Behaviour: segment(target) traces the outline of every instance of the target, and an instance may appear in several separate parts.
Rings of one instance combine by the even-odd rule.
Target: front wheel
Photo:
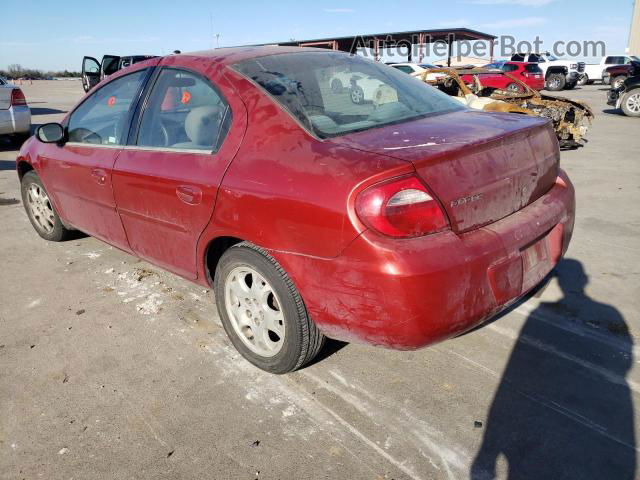
[[[39,235],[43,238],[50,241],[62,241],[69,237],[70,231],[65,228],[52,203],[38,175],[33,171],[29,171],[23,177],[21,183],[21,191],[23,203],[31,224]]]
[[[640,117],[640,89],[635,89],[631,91],[626,93],[625,93],[621,101],[621,107],[625,115],[633,117]]]
[[[216,303],[225,331],[235,347],[249,362],[266,371],[278,374],[288,373],[302,367],[315,357],[324,343],[324,337],[309,317],[302,299],[294,284],[275,259],[265,251],[247,242],[243,242],[228,249],[221,258],[216,269],[214,284]]]
[[[561,74],[551,74],[547,77],[546,84],[546,88],[551,91],[560,91],[564,89],[566,81],[565,75]]]
[[[362,88],[361,87],[356,85],[356,86],[351,87],[350,91],[350,95],[351,101],[355,104],[359,104],[357,105],[364,103],[364,92]]]

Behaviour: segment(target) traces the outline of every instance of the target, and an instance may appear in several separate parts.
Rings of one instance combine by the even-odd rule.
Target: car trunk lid
[[[534,201],[549,190],[557,177],[559,158],[558,143],[548,121],[533,117],[465,110],[357,133],[332,139],[352,147],[410,161],[419,175],[441,202],[449,218],[453,232],[462,233],[492,223],[517,211]]]

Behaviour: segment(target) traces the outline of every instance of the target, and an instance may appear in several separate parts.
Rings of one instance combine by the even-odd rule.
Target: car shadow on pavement
[[[47,108],[42,108],[37,107],[29,109],[31,110],[31,115],[34,116],[42,115],[59,114],[63,114],[68,112],[66,111],[57,109]]]
[[[13,170],[17,169],[16,168],[16,162],[14,161],[0,160],[0,171]]]
[[[564,297],[557,302],[542,302],[527,318],[505,368],[487,418],[482,444],[471,467],[470,478],[476,480],[499,478],[518,479],[634,479],[636,471],[636,447],[631,387],[636,392],[637,384],[627,382],[626,376],[633,364],[633,342],[623,316],[613,306],[591,299],[584,290],[589,281],[581,263],[573,258],[560,261],[555,273]]]

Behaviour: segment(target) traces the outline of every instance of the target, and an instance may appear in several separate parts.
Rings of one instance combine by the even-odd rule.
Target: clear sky
[[[607,43],[607,53],[624,53],[628,38],[633,0],[455,0],[351,1],[347,0],[307,2],[300,0],[260,1],[244,0],[233,1],[175,0],[109,0],[101,2],[70,0],[43,1],[33,0],[5,0],[0,7],[0,69],[16,62],[24,67],[52,70],[64,69],[79,70],[82,56],[88,55],[100,58],[104,54],[167,54],[177,48],[184,52],[220,46],[228,46],[284,40],[449,27],[466,27],[497,35],[512,35],[521,40],[533,40],[538,34],[546,47],[558,40],[601,40]]]

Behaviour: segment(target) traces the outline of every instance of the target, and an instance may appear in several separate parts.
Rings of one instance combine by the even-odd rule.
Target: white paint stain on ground
[[[26,307],[30,309],[33,308],[41,304],[42,302],[42,300],[40,299],[36,299],[32,301]]]
[[[100,255],[102,254],[95,252],[89,252],[82,254],[92,260],[96,259],[102,256]]]

